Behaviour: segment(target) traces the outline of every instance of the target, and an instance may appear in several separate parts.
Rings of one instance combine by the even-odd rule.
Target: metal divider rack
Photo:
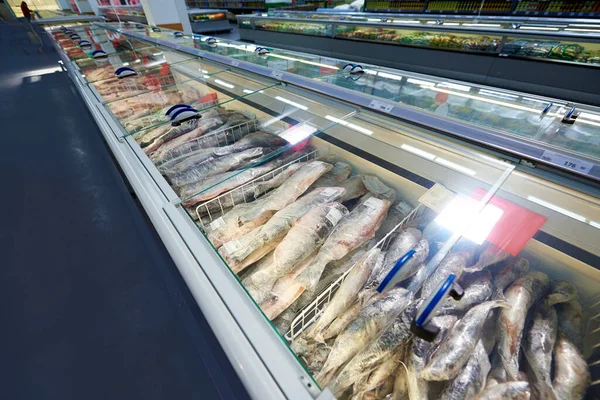
[[[169,159],[166,163],[175,163],[176,160],[180,160],[188,156],[192,156],[196,150],[189,150],[194,147],[194,143],[198,143],[198,149],[201,143],[210,139],[210,147],[223,147],[234,143],[249,133],[258,131],[261,125],[257,119],[251,119],[251,120],[232,126],[224,128],[220,128],[207,134],[183,143],[182,145],[190,145],[183,148],[172,149],[165,153],[163,157],[169,157]],[[156,165],[160,169],[163,163]]]
[[[304,154],[290,162],[260,176],[236,188],[197,206],[196,209],[196,215],[199,221],[198,226],[205,232],[205,224],[209,224],[225,214],[230,208],[242,202],[236,202],[236,198],[242,198],[244,203],[247,203],[245,194],[248,193],[253,197],[257,184],[270,180],[290,166],[297,163],[311,161],[323,157],[328,154],[328,148],[320,148]],[[243,195],[239,197],[234,195],[242,191]],[[230,203],[224,203],[228,199]]]
[[[317,296],[314,300],[298,313],[291,324],[290,330],[285,334],[285,338],[288,342],[292,342],[296,338],[314,322],[316,321],[335,294],[347,276],[353,268],[352,267],[331,284]],[[415,208],[397,225],[380,240],[373,248],[379,247],[383,250],[387,249],[395,233],[407,224],[424,215],[426,207],[420,204]]]
[[[164,125],[168,122],[168,117],[164,114],[172,105],[167,106],[161,106],[160,111],[151,112],[146,115],[137,118],[132,115],[131,118],[122,118],[120,122],[128,131],[124,136],[132,135],[136,141],[139,137],[144,135],[149,130]],[[200,108],[201,110],[219,105],[217,100],[212,100],[208,102],[198,103],[191,102],[191,106]],[[148,110],[147,105],[140,105],[142,112]],[[132,124],[143,128],[140,129],[131,128]],[[137,105],[132,105],[131,109],[136,112]],[[149,91],[140,95],[152,93]],[[135,130],[135,133],[130,131]]]

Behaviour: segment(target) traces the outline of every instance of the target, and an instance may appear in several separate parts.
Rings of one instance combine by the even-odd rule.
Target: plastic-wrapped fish
[[[478,260],[476,264],[465,269],[466,272],[475,272],[480,271],[487,267],[498,263],[506,259],[511,256],[508,252],[494,245],[490,245],[481,253]]]
[[[189,158],[175,165],[168,170],[163,171],[173,186],[180,187],[191,184],[195,182],[204,180],[208,177],[236,169],[243,163],[248,160],[255,159],[265,154],[265,149],[261,148],[254,148],[237,153],[230,154],[220,157],[212,157],[199,163],[193,158]]]
[[[491,277],[489,271],[484,271],[475,274],[471,274],[465,285],[463,283],[464,293],[460,300],[456,300],[451,297],[446,298],[444,303],[437,313],[437,315],[448,314],[461,314],[467,311],[473,307],[485,301],[489,300],[492,294],[492,286]]]
[[[549,284],[549,279],[546,274],[539,272],[531,272],[526,275],[518,279],[505,291],[504,296],[511,306],[500,311],[498,319],[498,340],[497,349],[501,358],[509,380],[516,380],[519,369],[519,353],[523,331],[527,314],[531,306],[547,291]]]
[[[300,262],[305,259],[318,248],[326,239],[342,217],[348,213],[347,209],[339,203],[327,203],[316,207],[309,211],[297,221],[274,251],[272,263],[262,266],[243,281],[244,286],[257,303],[263,302],[268,295],[273,285],[278,278],[288,273]]]
[[[583,350],[583,339],[584,329],[582,305],[576,300],[572,300],[567,302],[555,305],[558,315],[558,321],[559,327],[562,333],[581,351]]]
[[[362,288],[366,280],[370,274],[380,254],[380,248],[373,248],[364,255],[356,264],[342,283],[332,299],[325,308],[323,312],[311,330],[312,335],[320,335],[320,332],[324,329],[343,311],[356,301],[359,292]]]
[[[395,288],[385,293],[381,298],[362,310],[355,320],[336,338],[332,346],[332,350],[322,370],[316,378],[318,382],[324,384],[328,382],[334,372],[342,365],[353,357],[370,342],[381,334],[390,323],[405,309],[410,305],[413,297],[412,293],[402,288]]]
[[[559,400],[574,400],[583,399],[587,389],[591,382],[591,379],[587,364],[581,353],[562,331],[559,331],[558,337],[554,349],[554,359],[555,371],[553,383],[553,387],[558,399]]]
[[[280,239],[295,225],[298,220],[312,209],[323,204],[336,201],[343,194],[344,188],[320,188],[304,196],[276,213],[263,225],[243,236],[238,238],[234,248],[222,248],[221,254],[235,272],[241,271],[253,262],[248,256],[261,248],[271,246],[273,241]],[[328,208],[327,228],[323,230],[323,234],[331,228],[332,220],[336,223],[347,214],[347,209],[339,203]],[[272,203],[264,206],[263,210],[267,207],[274,207]],[[289,272],[287,265],[284,269]],[[211,231],[211,238],[214,237]]]
[[[529,262],[524,258],[520,257],[516,257],[505,266],[501,270],[494,274],[493,285],[493,298],[499,299],[504,297],[504,289],[514,282],[514,281],[527,273],[529,269]]]
[[[474,351],[464,368],[459,374],[447,387],[442,394],[441,399],[446,400],[470,400],[475,398],[477,394],[485,388],[487,376],[491,368],[487,353],[481,341],[476,346]]]
[[[483,331],[483,327],[489,311],[498,307],[508,308],[510,307],[505,301],[489,301],[474,307],[466,313],[464,317],[455,325],[445,341],[441,345],[423,371],[421,375],[425,380],[436,381],[454,379],[462,369],[481,337]]]

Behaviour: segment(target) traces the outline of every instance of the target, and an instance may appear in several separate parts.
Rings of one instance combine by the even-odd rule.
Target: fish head
[[[572,284],[566,281],[562,280],[556,280],[552,282],[551,287],[550,294],[548,295],[548,299],[549,305],[553,305],[570,301],[577,298],[578,295],[577,290]]]

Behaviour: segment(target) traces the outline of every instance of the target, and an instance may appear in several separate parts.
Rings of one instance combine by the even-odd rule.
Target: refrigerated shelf
[[[231,29],[227,16],[227,10],[221,9],[206,9],[188,8],[188,13],[192,28],[193,33],[202,33],[222,31],[230,31]]]
[[[351,210],[349,218],[341,205],[324,219],[348,235],[325,235],[323,249],[337,242],[336,253],[319,251],[318,256],[336,262],[352,251],[361,251],[361,246],[386,246],[399,227],[430,227],[423,232],[429,243],[427,266],[419,269],[409,288],[425,285],[429,291],[441,276],[434,270],[447,255],[463,254],[471,265],[494,255],[497,261],[518,256],[528,259],[531,270],[547,273],[554,279],[566,279],[577,287],[586,322],[585,357],[590,356],[597,341],[595,337],[600,260],[600,193],[593,181],[573,182],[574,175],[540,172],[519,164],[520,154],[500,154],[485,147],[449,138],[426,124],[416,124],[377,107],[362,106],[357,99],[339,94],[356,93],[318,80],[257,65],[198,46],[187,48],[178,42],[149,38],[149,43],[172,46],[172,50],[202,55],[202,59],[169,64],[173,83],[149,92],[102,102],[91,90],[95,83],[85,82],[74,64],[61,52],[64,62],[133,187],[247,389],[254,398],[326,399],[333,395],[316,373],[316,354],[293,352],[302,348],[288,341],[288,325],[321,291],[333,293],[335,285],[352,264],[337,263],[315,279],[305,281],[292,274],[272,289],[266,288],[268,302],[257,301],[257,291],[243,285],[251,283],[252,271],[239,274],[249,260],[235,258],[241,241],[257,239],[263,228],[240,236],[257,217],[249,218],[234,231],[219,231],[233,220],[227,210],[253,210],[281,235],[294,228],[277,222],[298,220],[300,204],[312,198],[334,202],[342,191],[334,186],[348,184],[345,194],[355,199],[338,199]],[[182,102],[192,105],[202,116],[171,127],[171,105]],[[233,154],[223,175],[214,174],[224,165],[191,163],[190,151],[198,162],[208,154],[209,160]],[[304,294],[284,312],[280,302],[295,291],[277,291],[275,288],[296,288]],[[338,175],[332,175],[309,195],[303,195],[333,163]],[[265,246],[278,248],[280,237],[264,237],[253,257],[261,258]],[[396,309],[370,336],[374,341],[400,311]],[[261,129],[263,139],[249,148],[246,140],[254,129]],[[306,210],[316,214],[330,205],[317,202]],[[224,46],[234,54],[248,55],[248,48]],[[189,66],[200,61],[210,75]],[[221,233],[236,237],[220,246]],[[196,168],[195,174],[184,168],[186,162]],[[299,83],[315,82],[320,90]],[[258,143],[264,143],[260,151],[252,152]],[[596,381],[599,373],[592,369],[592,378]],[[372,198],[356,198],[371,192]],[[139,39],[137,32],[125,33]],[[376,222],[388,212],[382,224]],[[131,127],[140,120],[142,127]]]
[[[372,62],[381,65],[483,84],[600,105],[598,80],[594,78],[600,64],[600,25],[594,20],[539,20],[514,18],[506,19],[482,19],[475,22],[459,18],[411,17],[388,14],[366,14],[358,13],[338,14],[279,11],[263,15],[243,15],[238,18],[241,39],[266,45],[342,58],[348,57],[361,62]]]

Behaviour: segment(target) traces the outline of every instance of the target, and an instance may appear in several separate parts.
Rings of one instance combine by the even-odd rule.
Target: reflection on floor
[[[0,23],[0,51],[3,55],[0,73],[0,171],[3,187],[0,203],[3,217],[0,226],[0,301],[2,357],[3,370],[0,398],[5,399],[248,399],[245,391],[169,256],[136,203],[112,159],[99,130],[65,72],[60,72],[57,55],[44,33],[23,22]]]
[[[213,35],[221,38],[237,41],[241,40],[240,39],[240,35],[239,30],[237,23],[234,23],[230,22],[231,31],[227,32],[228,31],[216,32]]]

